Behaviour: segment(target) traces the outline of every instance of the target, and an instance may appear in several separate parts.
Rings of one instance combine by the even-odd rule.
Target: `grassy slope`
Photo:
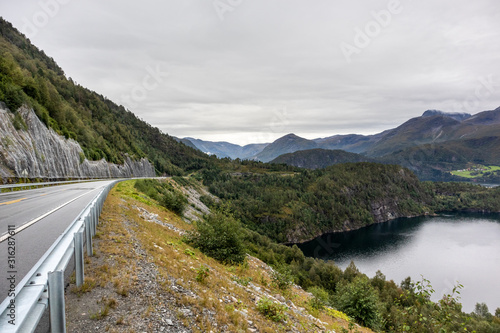
[[[451,171],[452,174],[458,176],[466,178],[476,178],[484,176],[485,173],[499,171],[500,167],[498,166],[484,166],[478,165],[480,166],[475,166],[470,170],[459,170]]]
[[[153,200],[137,192],[133,186],[133,180],[118,184],[111,192],[105,204],[97,234],[95,256],[86,260],[86,282],[82,288],[76,288],[72,283],[67,293],[68,327],[74,331],[100,325],[114,332],[144,331],[155,328],[153,320],[145,322],[144,318],[153,318],[165,307],[176,316],[174,323],[180,323],[196,332],[223,331],[245,331],[250,327],[262,332],[285,332],[293,328],[301,332],[315,332],[319,329],[338,330],[348,327],[349,322],[341,318],[341,313],[324,310],[306,310],[309,294],[295,286],[287,292],[282,292],[270,283],[270,268],[260,260],[249,256],[246,265],[234,266],[225,266],[184,243],[178,233],[164,226],[150,222],[139,216],[138,207],[158,215],[158,219],[184,230],[190,230],[192,226],[173,213],[162,208]],[[286,312],[287,322],[276,323],[266,318],[256,310],[255,299],[267,294],[272,297],[285,298],[289,308]],[[141,294],[147,281],[141,280],[144,258],[137,254],[145,250],[147,261],[157,268],[157,289],[155,298]],[[200,266],[210,267],[205,281],[196,281]],[[83,316],[79,310],[79,303],[89,304]],[[190,309],[194,315],[186,317],[180,309]],[[367,329],[359,328],[359,332],[372,332]],[[143,305],[147,296],[149,305]]]

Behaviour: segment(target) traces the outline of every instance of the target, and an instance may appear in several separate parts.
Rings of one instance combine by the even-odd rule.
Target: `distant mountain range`
[[[199,150],[222,157],[259,160],[264,162],[283,163],[306,168],[319,168],[338,163],[362,161],[376,161],[384,163],[401,164],[411,169],[424,179],[443,179],[443,171],[447,171],[467,165],[467,163],[500,164],[500,107],[494,110],[480,112],[474,115],[466,113],[447,113],[437,110],[427,110],[419,117],[412,118],[396,128],[372,135],[338,135],[310,140],[291,134],[286,135],[269,144],[248,145],[243,147],[225,142],[211,142],[188,138],[182,140],[188,140]]]
[[[224,158],[228,157],[234,159],[253,159],[253,157],[264,149],[268,145],[267,143],[261,144],[251,144],[243,146],[238,145],[227,142],[218,142],[206,141],[198,139],[188,137],[181,139],[177,138],[178,141],[195,148],[209,155],[215,155],[220,158]]]

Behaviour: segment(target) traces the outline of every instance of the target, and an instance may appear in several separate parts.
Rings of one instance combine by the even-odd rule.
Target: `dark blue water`
[[[305,255],[332,260],[343,269],[353,260],[360,271],[371,277],[379,270],[398,284],[409,275],[414,281],[420,280],[422,275],[430,281],[436,292],[433,300],[438,300],[445,294],[449,294],[458,281],[465,286],[460,295],[464,311],[469,312],[473,311],[476,302],[485,302],[493,313],[500,304],[500,215],[442,215],[438,217],[425,217],[397,220],[375,225],[351,232],[324,235],[310,242],[299,245]]]

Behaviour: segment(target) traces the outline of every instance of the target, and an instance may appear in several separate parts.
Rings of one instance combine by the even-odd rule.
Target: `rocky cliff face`
[[[16,177],[39,178],[89,178],[134,177],[148,177],[155,176],[155,169],[148,160],[143,158],[137,162],[126,156],[124,165],[119,165],[109,163],[104,160],[96,161],[80,160],[84,152],[77,142],[71,139],[66,139],[44,125],[38,118],[32,109],[21,107],[18,111],[26,126],[18,121],[18,130],[14,125],[14,115],[0,104],[0,178]]]

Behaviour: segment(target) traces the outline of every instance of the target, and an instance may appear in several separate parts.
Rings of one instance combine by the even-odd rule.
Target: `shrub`
[[[252,278],[250,277],[243,277],[233,276],[231,279],[237,283],[243,286],[248,286],[251,281],[252,283]]]
[[[196,281],[203,283],[205,280],[209,275],[209,269],[207,266],[201,265],[197,270]]]
[[[183,213],[188,202],[184,195],[178,191],[174,189],[173,190],[166,193],[163,196],[160,200],[160,204],[166,208],[180,215]]]
[[[333,317],[333,318],[337,318],[342,319],[348,322],[352,320],[344,313],[340,311],[336,310],[332,308],[327,308],[326,310],[327,314]]]
[[[12,84],[7,83],[7,84],[0,86],[0,89],[3,89],[3,98],[5,103],[9,109],[13,112],[17,111],[19,107],[23,104],[24,100],[24,97],[21,88]]]
[[[208,207],[212,207],[215,203],[215,201],[208,195],[201,195],[199,199],[200,201]]]
[[[272,284],[281,290],[287,290],[293,283],[293,277],[291,269],[287,266],[285,265],[276,266],[271,275],[272,283]]]
[[[381,316],[379,310],[379,301],[377,292],[370,283],[369,279],[365,276],[357,276],[351,283],[345,282],[338,285],[335,301],[337,308],[351,317],[358,321],[361,325],[370,327],[376,331],[381,325]]]
[[[164,207],[180,215],[183,213],[188,201],[182,193],[174,188],[173,186],[167,183],[152,179],[140,179],[136,181],[134,187],[139,191],[145,194],[152,199],[157,201]]]
[[[188,234],[186,241],[190,243],[195,247],[199,248],[203,253],[216,259],[217,260],[227,264],[238,264],[243,262],[246,255],[241,238],[240,224],[235,219],[219,212],[215,212],[207,217],[203,220],[196,223],[196,231]]]
[[[16,130],[25,130],[25,132],[28,128],[27,125],[19,112],[15,112],[15,115],[13,120],[13,124]]]
[[[287,306],[275,302],[265,297],[258,301],[257,306],[257,310],[267,318],[277,322],[283,321],[287,318],[286,314]]]
[[[308,302],[311,307],[316,310],[323,309],[324,309],[327,304],[328,306],[329,300],[329,295],[327,291],[320,287],[310,287],[308,291],[313,294],[313,297]]]

